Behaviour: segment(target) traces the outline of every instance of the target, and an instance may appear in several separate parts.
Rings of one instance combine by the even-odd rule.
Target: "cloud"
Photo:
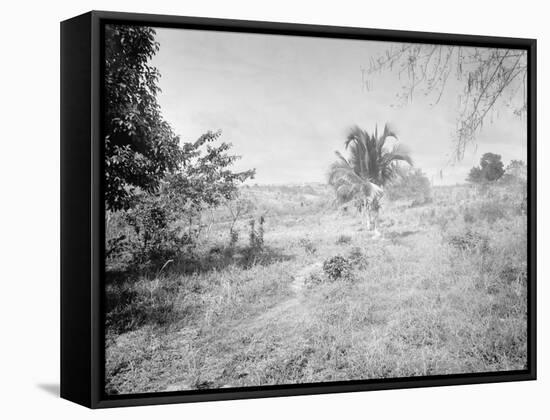
[[[342,150],[346,131],[352,125],[357,124],[372,131],[377,123],[380,130],[389,120],[398,128],[401,140],[411,148],[415,163],[431,176],[438,175],[441,169],[450,174],[443,182],[461,182],[484,150],[499,153],[506,159],[526,159],[526,123],[511,117],[503,110],[499,119],[485,127],[479,137],[477,150],[470,150],[463,162],[451,167],[452,134],[455,126],[457,85],[451,85],[439,105],[430,106],[428,99],[418,96],[411,105],[396,106],[396,96],[402,84],[395,74],[389,72],[373,77],[370,90],[366,91],[362,86],[361,68],[368,64],[370,57],[384,51],[389,43],[270,35],[257,35],[176,29],[156,29],[160,50],[152,62],[161,72],[159,100],[165,117],[185,141],[192,141],[206,131],[222,129],[224,141],[232,142],[234,153],[243,157],[236,165],[239,169],[256,167],[258,183],[281,183],[324,182],[327,168],[334,156],[334,150]]]

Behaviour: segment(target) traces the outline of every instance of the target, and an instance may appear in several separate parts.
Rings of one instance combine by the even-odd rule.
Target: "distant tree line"
[[[500,155],[492,153],[484,153],[480,160],[480,164],[471,168],[471,169],[466,180],[471,183],[476,184],[492,182],[502,179],[505,180],[526,180],[527,170],[525,163],[520,160],[512,160],[505,169]]]
[[[391,200],[414,200],[415,205],[425,204],[429,202],[433,199],[431,182],[423,171],[419,168],[407,168],[402,170],[400,176],[395,181],[390,184],[386,190],[388,198]]]

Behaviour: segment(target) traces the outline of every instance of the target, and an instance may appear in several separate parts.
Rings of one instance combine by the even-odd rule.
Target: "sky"
[[[274,35],[248,34],[178,29],[156,28],[160,49],[151,62],[161,73],[159,101],[163,115],[183,141],[193,141],[209,130],[222,130],[221,140],[232,143],[232,152],[243,157],[233,166],[237,170],[256,169],[256,178],[249,183],[268,184],[298,184],[312,182],[326,182],[328,166],[335,160],[335,150],[344,151],[343,143],[351,126],[358,125],[371,133],[377,125],[380,131],[387,121],[397,130],[399,140],[411,150],[415,166],[422,169],[436,184],[463,183],[472,165],[477,165],[482,154],[488,152],[501,154],[505,165],[512,159],[526,160],[526,121],[514,116],[508,108],[497,109],[493,118],[485,124],[474,147],[470,147],[460,162],[452,164],[452,136],[456,126],[458,83],[450,81],[440,102],[436,105],[429,104],[434,100],[419,95],[406,105],[395,96],[402,91],[403,83],[396,72],[386,71],[369,77],[369,89],[364,88],[362,69],[368,67],[371,58],[383,53],[391,44],[382,42]]]

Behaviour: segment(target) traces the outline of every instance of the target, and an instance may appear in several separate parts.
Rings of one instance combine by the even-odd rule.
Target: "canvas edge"
[[[60,32],[60,203],[60,241],[60,295],[61,312],[60,327],[60,397],[91,408],[92,404],[91,395],[92,391],[91,336],[93,326],[91,318],[92,304],[90,293],[91,280],[90,276],[92,265],[91,256],[91,229],[90,223],[91,187],[90,177],[92,169],[90,160],[91,128],[91,53],[90,49],[91,13],[87,13],[61,23]]]

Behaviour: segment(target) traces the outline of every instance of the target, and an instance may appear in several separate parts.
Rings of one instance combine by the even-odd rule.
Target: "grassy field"
[[[242,192],[257,204],[255,214],[265,214],[264,248],[252,253],[248,246],[247,219],[240,222],[241,237],[231,252],[227,252],[228,223],[223,212],[216,214],[207,239],[199,245],[196,259],[171,264],[155,275],[133,277],[112,271],[107,272],[106,387],[109,394],[250,386],[524,369],[526,365],[526,220],[521,187],[500,185],[482,191],[469,186],[435,187],[432,202],[412,207],[410,201],[384,201],[380,216],[380,236],[373,236],[352,211],[346,212],[332,208],[330,191],[321,184],[304,187],[247,187]],[[346,258],[348,271],[342,278],[331,278],[323,268],[324,261],[337,255]]]

